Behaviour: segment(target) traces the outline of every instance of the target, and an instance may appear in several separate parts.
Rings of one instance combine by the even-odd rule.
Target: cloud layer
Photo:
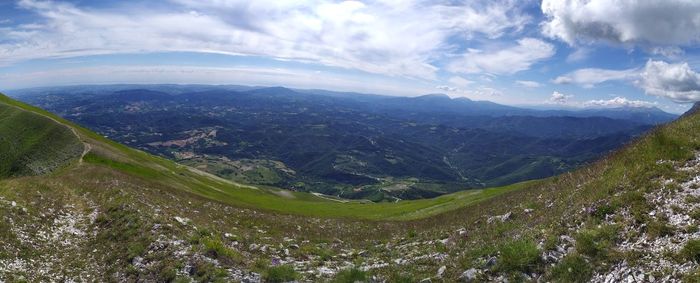
[[[434,78],[437,68],[434,63],[456,48],[450,39],[468,40],[474,37],[497,38],[508,32],[521,29],[531,18],[517,10],[516,0],[470,1],[463,4],[440,3],[430,4],[415,0],[393,1],[375,0],[370,2],[319,0],[294,1],[192,0],[170,0],[166,8],[152,9],[125,8],[101,9],[80,7],[67,3],[37,0],[19,0],[19,6],[39,16],[40,21],[25,25],[0,29],[0,61],[13,61],[43,57],[65,57],[100,54],[173,51],[211,52],[229,54],[255,55],[289,60],[306,61],[373,73],[429,79]],[[528,59],[518,59],[517,66],[522,69],[529,65]]]
[[[591,88],[598,84],[608,81],[627,80],[637,78],[639,71],[636,69],[616,70],[612,70],[593,68],[586,68],[574,71],[558,77],[553,80],[554,83],[561,84],[577,84],[587,88]]]
[[[660,61],[655,61],[649,60],[641,74],[641,80],[639,84],[647,94],[657,96],[668,98],[676,102],[683,103],[700,101],[700,74],[691,69],[687,63],[679,63],[673,64]]]
[[[549,19],[542,24],[543,33],[551,37],[560,39],[572,45],[600,41],[627,44],[680,45],[696,43],[700,38],[700,1],[684,0],[572,0],[565,1],[554,0],[543,0],[541,7],[543,13]]]
[[[638,100],[630,100],[626,98],[619,96],[609,100],[591,100],[584,103],[583,105],[587,107],[592,107],[615,108],[622,107],[641,108],[647,108],[656,106],[656,104],[651,102]]]
[[[539,39],[531,38],[524,38],[517,41],[515,45],[510,46],[503,48],[485,51],[476,49],[471,49],[464,55],[460,59],[453,62],[448,69],[453,72],[457,73],[476,74],[480,73],[499,74],[513,74],[525,70],[530,69],[533,64],[549,58],[554,55],[556,48],[551,44]]]

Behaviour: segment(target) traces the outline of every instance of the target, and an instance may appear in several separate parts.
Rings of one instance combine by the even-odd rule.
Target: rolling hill
[[[435,281],[528,281],[547,280],[563,282],[642,280],[698,280],[700,248],[697,211],[700,207],[700,157],[700,113],[689,114],[672,123],[657,128],[627,146],[588,166],[551,178],[502,187],[460,192],[430,199],[392,203],[371,203],[239,184],[121,145],[47,112],[2,96],[0,100],[0,137],[8,137],[19,128],[28,129],[10,142],[21,146],[18,155],[33,157],[4,159],[3,167],[22,168],[23,159],[49,165],[48,169],[1,176],[0,185],[0,281],[244,281],[248,282],[323,281],[348,282],[362,281],[415,282],[424,279]]]
[[[314,192],[346,198],[390,202],[400,199],[422,199],[468,189],[508,185],[522,181],[550,177],[582,166],[619,147],[657,124],[672,120],[675,116],[653,108],[570,111],[539,111],[435,94],[416,97],[397,97],[312,90],[298,90],[279,87],[144,85],[119,85],[115,86],[82,86],[24,90],[13,93],[22,100],[49,110],[119,142],[237,182],[279,187],[302,192]]]

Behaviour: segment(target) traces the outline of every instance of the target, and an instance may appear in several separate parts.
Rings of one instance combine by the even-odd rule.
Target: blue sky
[[[698,43],[700,36],[700,0],[585,0],[549,1],[484,0],[454,1],[383,0],[371,1],[289,0],[265,1],[216,0],[112,1],[67,0],[63,1],[20,0],[0,2],[0,89],[79,84],[140,83],[182,83],[272,85],[411,96],[441,92],[451,96],[493,101],[513,105],[538,105],[555,108],[608,107],[658,107],[666,111],[678,113],[688,109],[691,103],[700,100],[700,65]]]

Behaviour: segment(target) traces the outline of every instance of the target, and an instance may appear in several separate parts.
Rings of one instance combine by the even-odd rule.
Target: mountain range
[[[236,182],[279,187],[297,191],[316,192],[345,198],[390,201],[431,197],[461,190],[511,184],[521,181],[548,177],[577,168],[623,145],[656,125],[673,120],[676,116],[654,108],[589,109],[578,111],[525,109],[463,98],[452,99],[442,93],[415,97],[398,97],[316,90],[299,90],[277,87],[182,85],[110,85],[29,89],[11,92],[15,97],[53,112],[117,141],[200,169]]]
[[[42,109],[0,96],[0,219],[0,281],[32,281],[279,282],[300,281],[304,282],[529,281],[571,282],[640,280],[649,281],[697,281],[700,275],[698,228],[700,151],[700,117],[695,111],[649,132],[603,158],[572,171],[543,180],[523,182],[507,186],[457,192],[430,199],[404,200],[393,203],[373,203],[259,186],[244,185],[122,145]]]

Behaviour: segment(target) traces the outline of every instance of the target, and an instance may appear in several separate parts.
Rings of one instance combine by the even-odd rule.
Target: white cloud
[[[456,73],[466,73],[470,74],[477,73],[506,74],[513,74],[521,71],[530,69],[532,65],[536,63],[552,57],[555,53],[555,47],[551,44],[541,40],[533,38],[524,38],[517,41],[517,45],[491,51],[471,49],[459,59],[451,63],[448,67],[449,70]]]
[[[27,59],[121,53],[173,51],[207,52],[264,56],[288,60],[307,61],[373,73],[429,79],[434,78],[437,67],[431,63],[449,54],[453,47],[449,41],[457,38],[466,39],[477,37],[497,38],[508,32],[521,29],[531,18],[521,12],[516,0],[472,1],[460,4],[438,2],[431,4],[416,0],[391,1],[381,0],[367,2],[322,0],[291,1],[201,0],[171,0],[159,10],[117,4],[109,9],[83,8],[64,2],[33,0],[19,0],[19,6],[38,15],[39,19],[32,28],[18,26],[0,29],[0,63],[16,62]]]
[[[553,38],[558,38],[572,45],[600,41],[627,44],[680,45],[696,43],[700,37],[700,1],[688,0],[572,0],[565,1],[556,0],[544,0],[541,5],[542,12],[548,19],[542,23],[543,34]]]
[[[588,58],[591,52],[591,48],[580,47],[575,50],[575,51],[571,53],[567,56],[566,61],[570,63],[583,61],[584,59]]]
[[[459,91],[459,89],[455,87],[452,87],[444,85],[438,85],[440,86],[436,86],[436,90],[437,89],[449,92],[455,92]]]
[[[676,102],[683,103],[700,101],[700,74],[696,72],[686,63],[679,63],[673,64],[660,61],[649,60],[641,74],[641,79],[638,83],[638,86],[645,90],[646,94],[668,98]]]
[[[92,67],[62,68],[14,73],[0,73],[0,89],[6,90],[11,89],[46,86],[86,84],[135,84],[170,83],[174,82],[200,84],[235,84],[269,86],[276,86],[280,85],[296,88],[318,88],[341,91],[347,91],[410,96],[421,95],[434,91],[431,87],[408,80],[385,78],[378,76],[367,76],[357,77],[329,72],[318,72],[306,69],[251,67],[213,67],[191,66],[123,66],[103,65]]]
[[[474,81],[471,81],[458,76],[454,76],[449,79],[448,78],[448,82],[454,85],[464,88],[474,83]]]
[[[517,80],[516,83],[517,84],[524,87],[531,88],[537,88],[543,86],[539,82],[523,80]]]
[[[612,70],[592,68],[587,68],[581,69],[575,71],[558,77],[553,80],[554,83],[561,84],[576,84],[588,88],[590,88],[596,85],[607,81],[620,80],[631,80],[638,77],[639,70],[635,68],[622,70]]]
[[[664,47],[653,47],[649,52],[656,55],[660,55],[669,58],[677,58],[681,56],[685,53],[682,49],[676,46],[668,46]]]
[[[569,101],[569,99],[573,98],[573,95],[566,95],[555,90],[547,101],[547,103],[560,104],[567,104]]]
[[[589,107],[617,108],[620,107],[645,108],[655,107],[657,103],[639,100],[630,100],[626,98],[622,97],[616,97],[609,100],[592,100],[584,102],[584,106]]]

